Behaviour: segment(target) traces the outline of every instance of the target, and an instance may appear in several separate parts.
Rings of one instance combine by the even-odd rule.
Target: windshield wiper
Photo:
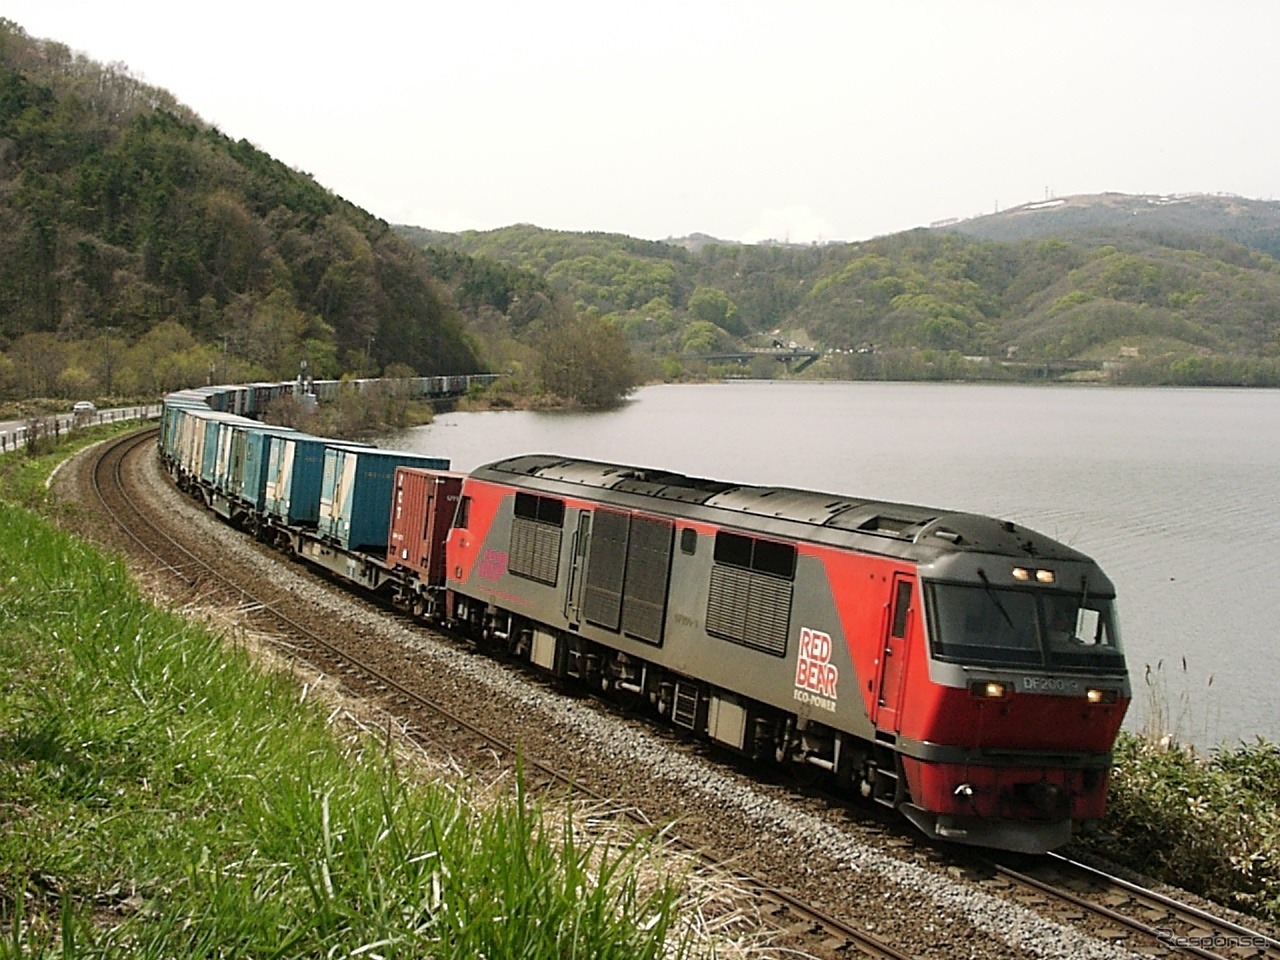
[[[1000,601],[996,593],[983,569],[980,568],[976,571],[978,576],[984,586],[986,594],[991,600],[1003,617],[1010,629],[1016,629],[1013,622],[1008,613]]]
[[[1080,628],[1083,622],[1084,612],[1087,608],[1088,594],[1088,579],[1087,575],[1081,575],[1081,596],[1076,618],[1076,626],[1074,639],[1083,644],[1086,643],[1096,645],[1098,641],[1098,636],[1096,635],[1089,641],[1081,640],[1079,636]],[[1101,615],[1100,613],[1099,624],[1096,630],[1101,630]]]

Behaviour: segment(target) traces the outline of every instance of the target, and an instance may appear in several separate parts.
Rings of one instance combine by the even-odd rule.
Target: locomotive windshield
[[[987,585],[931,584],[926,591],[934,655],[943,660],[970,663],[1103,670],[1124,670],[1113,599],[1042,590],[1020,590]]]

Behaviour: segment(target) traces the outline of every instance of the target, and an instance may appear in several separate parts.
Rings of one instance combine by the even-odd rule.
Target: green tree
[[[710,323],[726,331],[742,335],[748,332],[737,319],[738,309],[736,305],[723,290],[710,287],[698,287],[691,296],[688,303],[688,309],[691,316],[696,320]]]
[[[232,325],[232,339],[239,355],[264,368],[276,376],[292,376],[297,373],[298,361],[308,354],[302,342],[322,329],[322,320],[308,316],[296,306],[291,291],[276,288],[262,300],[246,296],[229,305],[225,315]]]
[[[14,395],[15,385],[15,364],[4,354],[0,354],[0,398],[6,398]]]
[[[541,385],[548,393],[589,408],[601,408],[617,404],[637,386],[635,366],[624,336],[611,324],[601,318],[588,316],[568,320],[545,332],[538,345],[536,366]]]
[[[946,351],[958,350],[966,345],[969,335],[969,329],[962,321],[950,316],[939,315],[928,318],[920,326],[920,338],[927,346]]]
[[[191,333],[174,321],[167,321],[156,326],[128,350],[119,378],[127,392],[154,395],[203,384],[215,376],[219,379],[238,380],[235,369],[223,370],[221,354],[211,346],[197,343]],[[248,367],[242,372],[251,373],[256,368]]]
[[[68,357],[68,345],[51,333],[30,333],[19,338],[8,351],[8,356],[13,364],[13,375],[17,396],[28,398],[54,395],[58,378],[66,365]]]
[[[683,352],[689,354],[709,353],[721,343],[724,333],[719,327],[709,321],[697,321],[688,325],[681,338],[681,347]]]

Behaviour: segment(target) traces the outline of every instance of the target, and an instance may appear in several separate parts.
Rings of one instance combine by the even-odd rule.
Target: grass
[[[209,630],[156,607],[139,594],[122,564],[11,502],[42,500],[44,482],[33,479],[42,458],[4,463],[3,494],[11,503],[0,507],[0,957],[541,957],[644,958],[688,955],[692,949],[680,917],[677,884],[652,869],[647,845],[586,833],[571,814],[550,816],[519,789],[495,800],[467,783],[426,783],[402,773],[387,743],[367,736],[338,736],[323,707],[301,694],[291,677],[263,671]]]
[[[63,433],[56,442],[51,438],[31,449],[23,448],[0,455],[0,500],[39,511],[47,511],[53,508],[53,498],[45,483],[56,466],[77,451],[102,440],[137,430],[140,426],[137,421],[118,421]]]

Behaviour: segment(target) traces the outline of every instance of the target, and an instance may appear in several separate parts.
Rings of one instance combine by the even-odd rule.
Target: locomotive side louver
[[[508,572],[553,586],[557,583],[559,557],[561,542],[561,529],[523,518],[513,517],[510,550],[508,560]]]
[[[788,581],[747,570],[724,565],[716,565],[712,571],[709,588],[706,624],[708,633],[729,641],[779,657],[785,656],[792,601],[792,584]]]
[[[662,644],[668,581],[674,532],[674,522],[654,518],[634,517],[631,524],[630,537],[627,549],[626,584],[622,608],[622,630],[626,635],[654,644]]]
[[[515,497],[508,560],[509,573],[554,586],[558,580],[558,569],[564,519],[564,500],[518,492]]]
[[[623,580],[626,571],[627,553],[630,525],[629,514],[600,509],[595,511],[592,532],[583,611],[587,622],[617,632],[621,619]]]

